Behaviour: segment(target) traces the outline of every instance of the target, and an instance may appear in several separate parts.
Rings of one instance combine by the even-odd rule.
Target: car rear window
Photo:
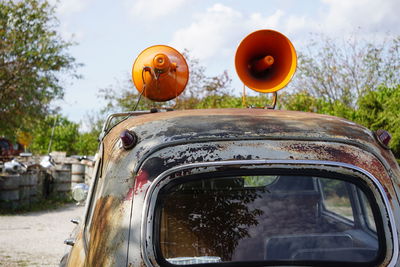
[[[346,180],[315,176],[273,175],[269,174],[220,177],[199,177],[183,178],[164,187],[160,191],[157,199],[155,233],[157,242],[156,249],[159,259],[163,265],[185,265],[230,262],[278,262],[293,264],[301,262],[374,263],[381,257],[384,250],[383,234],[376,230],[381,220],[377,206],[369,189],[365,186]]]

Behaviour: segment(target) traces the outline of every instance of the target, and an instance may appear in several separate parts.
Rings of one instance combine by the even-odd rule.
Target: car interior
[[[360,263],[375,261],[382,250],[376,230],[377,213],[372,210],[369,200],[371,195],[366,188],[362,188],[348,180],[323,177],[290,175],[245,176],[192,179],[187,182],[173,184],[164,188],[158,196],[159,218],[158,230],[160,250],[163,258],[171,263],[180,265],[183,258],[190,259],[189,263],[207,263],[207,256],[222,262],[251,261],[280,261],[295,262],[299,261],[352,262]]]

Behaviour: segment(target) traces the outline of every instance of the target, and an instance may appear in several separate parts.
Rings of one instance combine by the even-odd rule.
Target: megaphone
[[[132,79],[137,90],[143,95],[151,100],[159,102],[173,99],[180,95],[186,87],[189,77],[189,69],[185,59],[178,51],[171,47],[163,45],[156,45],[143,50],[136,59],[133,65],[132,72]]]
[[[252,33],[243,39],[237,49],[235,59],[235,67],[238,75],[242,82],[248,87],[256,91],[263,93],[272,93],[281,89],[287,85],[293,76],[295,72],[297,64],[297,59],[296,52],[292,44],[288,38],[279,32],[271,30],[260,30]]]

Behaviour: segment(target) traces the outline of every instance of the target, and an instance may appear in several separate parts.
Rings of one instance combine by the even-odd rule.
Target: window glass
[[[379,245],[377,237],[371,237],[366,230],[337,216],[332,216],[321,207],[325,206],[329,210],[350,219],[353,215],[351,204],[352,192],[345,189],[354,185],[348,182],[323,177],[270,175],[262,176],[213,177],[208,178],[181,178],[179,183],[173,182],[162,188],[158,194],[155,229],[158,255],[162,265],[169,264],[180,265],[237,261],[282,261],[295,265],[297,261],[358,262],[372,262],[378,257]],[[374,217],[366,215],[367,219],[374,223]],[[368,204],[368,198],[362,199]]]
[[[260,176],[262,175],[258,176],[243,176],[244,182],[244,186],[247,187],[251,187],[264,186],[268,185],[272,183],[276,180],[277,176],[264,175]]]
[[[364,193],[360,190],[359,189],[360,200],[360,204],[363,210],[364,217],[369,228],[371,230],[375,232],[376,232],[376,226],[372,210],[371,206],[367,198]]]
[[[354,221],[352,206],[350,200],[349,191],[349,183],[341,180],[327,179],[321,178],[319,179],[323,193],[323,204],[325,209],[335,214],[350,220]]]

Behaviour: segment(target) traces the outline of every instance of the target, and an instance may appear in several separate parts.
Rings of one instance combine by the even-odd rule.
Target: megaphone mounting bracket
[[[272,105],[268,106],[267,105],[261,108],[264,109],[275,109],[277,100],[277,91],[274,92],[272,92],[273,96],[272,101]],[[245,84],[243,84],[242,101],[242,105],[245,106],[246,106],[246,93],[245,88],[246,88]],[[254,108],[256,107],[248,106],[246,107],[250,108]]]
[[[273,94],[272,105],[273,106],[265,106],[266,109],[275,109],[277,100],[277,91],[276,91],[271,94]]]

